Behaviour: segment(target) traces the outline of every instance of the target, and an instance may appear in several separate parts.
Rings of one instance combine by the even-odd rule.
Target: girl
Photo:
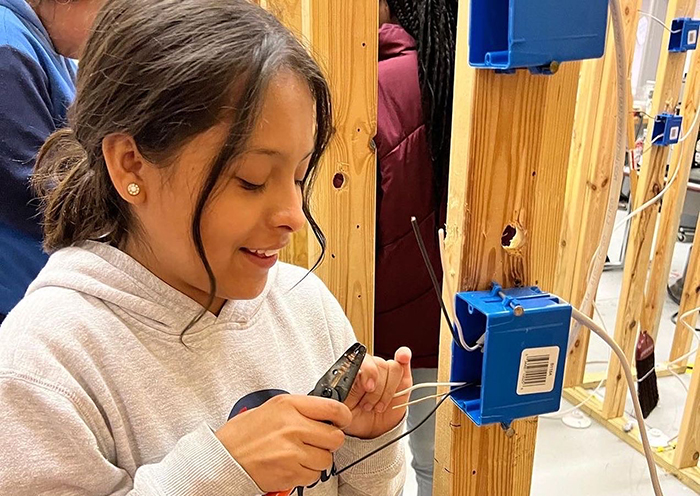
[[[368,358],[346,404],[304,395],[355,338],[337,302],[317,278],[298,268],[277,263],[278,252],[308,219],[322,244],[324,239],[308,212],[308,198],[315,171],[332,132],[329,88],[317,66],[297,40],[268,13],[246,0],[109,0],[99,15],[79,69],[77,97],[69,117],[71,128],[53,134],[37,158],[35,184],[44,201],[46,247],[54,253],[19,305],[10,313],[0,331],[0,420],[7,434],[0,441],[0,494],[254,495],[296,487],[301,495],[397,495],[403,485],[404,459],[399,442],[337,477],[329,477],[332,464],[339,470],[401,431],[405,409],[392,409],[407,398],[392,398],[396,391],[411,385],[410,350],[398,350],[394,361]]]
[[[379,163],[377,213],[375,347],[379,356],[392,357],[398,345],[407,344],[416,354],[413,361],[416,382],[435,382],[437,377],[440,318],[440,309],[411,228],[410,217],[416,217],[435,269],[441,268],[436,232],[445,221],[446,191],[450,146],[450,133],[456,37],[456,2],[452,0],[379,0],[380,23],[379,38],[377,150]],[[418,496],[429,496],[432,492],[432,477],[434,461],[434,418],[429,423],[412,434],[409,439],[418,485]],[[417,425],[432,407],[428,401],[410,407],[407,421],[410,428]],[[416,391],[412,400],[430,393]],[[408,272],[405,267],[420,267]]]
[[[47,255],[42,251],[41,234],[36,205],[31,194],[29,180],[37,152],[49,135],[65,123],[66,111],[75,94],[75,63],[69,58],[77,58],[88,37],[89,29],[103,0],[0,0],[0,140],[0,181],[3,193],[0,197],[0,323],[26,292],[27,287],[46,263]]]

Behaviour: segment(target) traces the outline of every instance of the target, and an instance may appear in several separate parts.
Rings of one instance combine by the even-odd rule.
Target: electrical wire
[[[479,338],[474,346],[471,346],[466,343],[460,321],[457,317],[454,302],[454,298],[448,300],[448,307],[451,314],[459,341],[458,342],[464,349],[470,352],[474,352],[482,348],[485,335],[483,335]],[[448,274],[450,269],[446,262],[445,233],[444,229],[439,229],[438,233],[439,251],[443,273]],[[450,282],[452,278],[444,277],[444,281],[448,294],[456,294],[457,292],[452,286]]]
[[[472,352],[481,348],[480,342],[473,346],[469,345],[464,338],[460,323],[456,317],[454,308],[451,304],[452,315],[450,315],[441,294],[440,286],[428,255],[416,218],[412,216],[411,221],[412,227],[425,265],[429,273],[433,286],[436,295],[442,311],[454,339],[461,347],[468,351]],[[444,261],[444,255],[443,251],[444,239],[440,249],[441,263],[445,272]]]
[[[604,329],[597,324],[591,319],[577,309],[572,307],[572,317],[581,324],[587,327],[596,334],[608,344],[618,358],[623,369],[629,390],[631,394],[639,428],[641,438],[654,492],[656,496],[664,496],[660,483],[653,455],[653,451],[650,445],[643,417],[638,395],[634,386],[635,382],[630,365],[624,353],[617,343],[606,333]]]
[[[454,387],[461,386],[467,383],[464,382],[427,382],[414,385],[413,386],[398,392],[394,394],[393,398],[396,398],[412,392],[418,389],[426,388],[431,387]]]
[[[411,434],[421,427],[426,422],[429,420],[446,400],[450,396],[456,392],[467,387],[477,385],[473,383],[468,383],[453,389],[444,395],[444,396],[436,405],[427,416],[423,418],[416,426],[379,447],[369,453],[354,461],[345,467],[334,472],[333,475],[338,476],[348,470],[392,445]]]
[[[583,313],[588,313],[594,299],[602,274],[611,240],[616,216],[619,192],[622,184],[624,164],[627,153],[626,122],[628,110],[627,97],[628,89],[626,84],[628,71],[626,49],[624,35],[624,21],[621,6],[619,0],[609,0],[609,8],[612,21],[615,49],[615,59],[617,90],[617,106],[615,139],[616,145],[612,170],[603,230],[599,247],[592,261],[592,266],[588,274],[588,282],[581,306]],[[570,330],[569,337],[570,347],[575,343],[581,324],[575,321]]]
[[[607,371],[606,369],[606,374],[592,391],[586,398],[576,405],[563,411],[550,414],[539,415],[542,418],[552,420],[559,420],[573,412],[579,409],[593,399],[606,382]],[[597,304],[593,304],[594,309],[600,320],[604,331],[609,334],[607,327],[603,318],[598,308]],[[600,363],[609,364],[610,360],[609,358],[608,361],[601,361]],[[587,366],[590,363],[599,363],[597,362],[587,362]]]
[[[639,14],[650,18],[655,21],[666,29],[669,33],[674,34],[682,32],[682,30],[672,30],[672,28],[667,25],[664,21],[657,17],[649,13],[644,12],[640,10],[638,10]]]
[[[699,343],[699,346],[680,357],[663,365],[673,374],[676,375],[670,368],[672,365],[685,360],[694,355],[700,348],[700,336],[695,332],[696,330],[685,320],[694,313],[700,311],[700,306],[684,313],[680,318],[680,320],[687,328]],[[657,368],[662,367],[660,365],[647,372],[642,378],[638,379],[639,383],[651,375]],[[685,388],[685,383],[679,377]]]

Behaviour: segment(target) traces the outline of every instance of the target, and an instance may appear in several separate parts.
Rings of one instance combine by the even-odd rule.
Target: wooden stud
[[[671,266],[683,206],[685,199],[690,172],[695,153],[695,138],[699,132],[697,124],[692,130],[689,126],[694,122],[698,110],[700,99],[700,53],[696,50],[691,52],[691,64],[685,85],[681,115],[683,116],[683,134],[689,133],[689,138],[673,148],[668,175],[669,181],[677,169],[677,178],[663,197],[652,267],[647,284],[641,321],[641,329],[647,331],[656,340],[659,330],[666,293],[666,288]]]
[[[376,0],[354,0],[350,2],[329,2],[325,0],[259,0],[260,4],[271,11],[305,42],[322,67],[331,85],[336,133],[320,165],[312,205],[312,212],[327,237],[327,248],[324,261],[316,272],[342,305],[360,341],[371,351],[373,345],[376,159],[372,140],[376,133],[377,103],[378,4]],[[311,269],[320,256],[319,245],[308,226],[295,235],[293,242],[280,256],[283,261]]]
[[[700,456],[700,373],[694,371],[691,380],[688,397],[686,401],[684,415],[682,421],[676,450],[673,462],[675,467],[682,468],[697,467]],[[695,361],[696,364],[700,362],[700,350]]]
[[[377,110],[378,33],[378,4],[376,0],[355,0],[351,1],[305,0],[309,7],[308,38],[313,52],[325,70],[332,90],[334,121],[336,133],[322,161],[314,193],[313,211],[328,240],[325,262],[316,270],[318,275],[335,295],[349,319],[359,340],[371,351],[373,344],[376,187],[376,155],[372,140],[376,134]],[[308,235],[310,259],[315,262],[319,253],[315,237]]]
[[[447,268],[444,285],[460,289],[485,289],[493,279],[507,286],[537,284],[547,290],[554,289],[555,267],[564,200],[567,166],[580,68],[580,63],[565,63],[555,76],[532,76],[526,70],[507,76],[487,70],[475,70],[468,65],[468,42],[469,8],[459,9],[453,131],[448,209]],[[513,423],[515,434],[509,438],[500,426],[477,427],[448,401],[439,412],[436,429],[434,493],[443,496],[521,496],[529,494],[538,421],[533,418]],[[451,335],[443,326],[440,355],[440,378],[449,376]],[[502,234],[507,225],[515,226],[523,241],[505,250],[502,246]]]
[[[633,357],[643,302],[644,291],[657,217],[657,207],[651,207],[646,209],[632,220],[625,262],[623,283],[616,322],[615,339],[630,361]],[[668,53],[669,32],[664,30],[661,53],[652,105],[655,115],[664,112],[674,113],[679,98],[686,53]],[[660,192],[663,187],[669,150],[668,146],[652,146],[645,158],[641,170],[638,187],[634,199],[634,207],[637,208]],[[609,368],[603,414],[607,419],[621,416],[624,410],[626,387],[620,363],[616,357],[612,357]],[[670,0],[666,21],[669,26],[674,18],[692,16],[695,8],[695,0]],[[646,147],[651,147],[653,120],[649,125]]]
[[[690,255],[689,263],[678,315],[670,357],[671,361],[677,360],[689,352],[694,338],[691,331],[683,324],[680,317],[691,310],[700,306],[700,236],[696,235]],[[685,320],[691,327],[695,327],[697,319],[697,313],[693,313]],[[677,362],[682,366],[686,364],[688,360],[687,359]],[[700,216],[696,225],[696,229],[700,229]]]
[[[628,419],[621,417],[607,420],[602,413],[603,404],[598,397],[593,397],[579,408],[585,412],[620,439],[641,453],[644,452],[637,429],[626,433],[625,427]],[[700,494],[700,468],[694,467],[679,469],[673,464],[673,451],[657,452],[653,454],[656,464],[677,478],[695,492]],[[590,393],[581,387],[566,388],[563,393],[563,398],[574,404],[578,404],[587,399]]]
[[[556,288],[556,293],[570,300],[577,308],[581,303],[585,293],[591,261],[601,238],[614,156],[614,144],[616,112],[616,63],[612,29],[608,33],[606,54],[603,58],[583,62],[581,84],[579,90],[577,109],[567,184],[564,221],[561,235]],[[567,356],[566,386],[579,384],[583,379],[590,335],[589,330],[582,327]],[[634,52],[641,0],[621,0],[621,8],[624,17],[625,43],[629,72]]]

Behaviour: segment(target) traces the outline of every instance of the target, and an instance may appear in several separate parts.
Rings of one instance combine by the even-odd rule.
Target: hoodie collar
[[[414,39],[404,28],[397,24],[385,23],[379,28],[379,61],[396,57],[404,54],[408,52],[416,50],[416,43]]]
[[[26,0],[0,0],[0,6],[4,6],[10,10],[22,20],[28,28],[32,30],[38,36],[43,39],[44,45],[51,47],[55,53],[55,48],[49,35],[35,11],[31,7]]]
[[[128,313],[147,320],[150,325],[169,334],[180,335],[182,331],[202,310],[201,305],[164,282],[130,256],[118,249],[104,243],[86,242],[80,246],[62,249],[51,256],[48,263],[28,290],[27,294],[49,286],[71,289],[94,297],[119,307]],[[228,300],[217,317],[208,311],[187,333],[192,334],[214,325],[225,324],[237,327],[247,327],[259,312],[275,282],[278,268],[274,266],[269,272],[266,286],[259,296],[251,300]]]

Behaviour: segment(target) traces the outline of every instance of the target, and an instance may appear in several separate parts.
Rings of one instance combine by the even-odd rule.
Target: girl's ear
[[[146,186],[143,175],[148,163],[141,154],[133,138],[125,134],[118,133],[106,136],[102,143],[102,150],[110,177],[115,188],[121,197],[127,202],[134,205],[142,204],[146,201],[147,195]]]

